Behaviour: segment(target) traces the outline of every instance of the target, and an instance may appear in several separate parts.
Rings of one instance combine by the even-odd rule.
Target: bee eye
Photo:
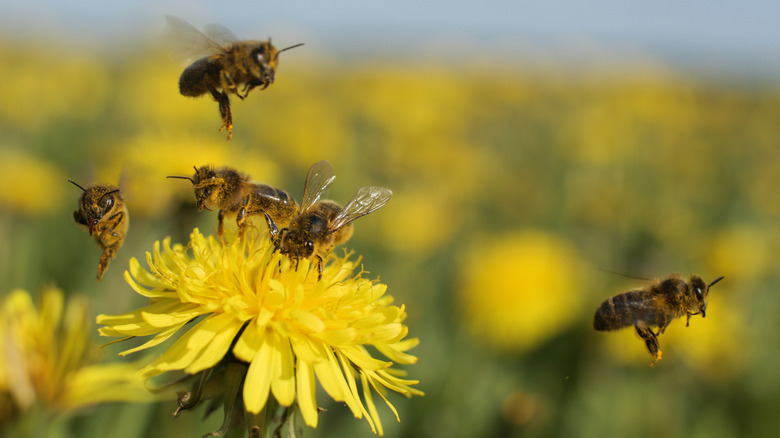
[[[263,63],[265,60],[265,49],[266,48],[262,47],[257,49],[253,52],[253,56],[259,61],[257,62]]]
[[[695,288],[695,292],[698,298],[700,298],[702,297],[702,293],[701,288],[697,288],[699,287]]]
[[[101,208],[104,210],[108,210],[113,206],[114,202],[113,196],[106,196],[101,203],[102,204]]]

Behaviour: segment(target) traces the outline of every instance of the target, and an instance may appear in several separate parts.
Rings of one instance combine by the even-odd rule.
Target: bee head
[[[211,210],[206,204],[207,202],[213,204],[212,200],[212,196],[216,196],[218,191],[224,180],[215,169],[208,165],[205,165],[195,169],[195,174],[192,179],[193,183],[194,192],[196,199],[196,205],[199,211],[204,209]]]
[[[696,303],[696,307],[703,317],[706,317],[707,299],[709,288],[724,278],[723,276],[718,277],[709,284],[706,284],[700,276],[692,275],[689,282],[689,296],[692,296]]]
[[[271,42],[270,37],[267,41],[261,41],[251,53],[252,58],[257,64],[257,70],[253,74],[264,84],[263,89],[275,81],[275,71],[278,65],[279,58],[279,54],[284,51],[304,45],[301,43],[278,50]]]
[[[299,258],[308,258],[314,253],[314,242],[303,233],[296,230],[289,230],[284,235],[282,239],[280,251],[283,254],[287,254]]]
[[[82,194],[79,201],[80,209],[74,212],[74,220],[78,223],[87,226],[90,236],[92,236],[100,220],[111,211],[115,204],[115,196],[120,190],[112,185],[94,184],[85,188],[71,180],[67,180],[82,190]]]
[[[218,204],[217,199],[221,189],[223,188],[226,182],[226,176],[232,177],[241,178],[237,172],[227,168],[215,169],[209,165],[205,165],[198,168],[194,166],[195,172],[193,177],[177,176],[169,176],[166,178],[186,179],[192,183],[196,200],[196,205],[199,210],[206,209],[211,210],[206,204]]]

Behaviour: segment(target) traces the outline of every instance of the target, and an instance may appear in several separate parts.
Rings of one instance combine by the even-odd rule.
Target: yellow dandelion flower
[[[88,314],[88,302],[84,297],[72,299],[66,303],[61,290],[50,288],[43,291],[37,309],[28,293],[22,290],[13,290],[0,305],[0,350],[2,354],[0,367],[0,425],[7,423],[36,406],[40,406],[53,413],[67,412],[86,405],[112,401],[147,401],[153,398],[141,379],[134,374],[135,365],[122,363],[104,364],[89,364],[90,352],[95,345],[90,341],[92,330]]]
[[[423,394],[410,386],[419,382],[405,379],[402,371],[392,368],[394,363],[413,364],[417,359],[405,352],[419,343],[417,339],[406,339],[405,308],[392,305],[393,298],[385,295],[386,285],[362,278],[362,272],[354,273],[360,262],[348,257],[330,257],[319,281],[316,269],[310,269],[309,260],[301,260],[297,270],[287,257],[276,252],[266,232],[251,228],[243,239],[233,239],[227,246],[214,236],[204,236],[195,228],[188,246],[172,244],[170,238],[155,243],[153,254],[147,253],[148,271],[132,258],[126,280],[136,292],[150,298],[148,306],[123,315],[99,315],[100,334],[107,336],[154,336],[144,344],[119,354],[124,355],[159,344],[180,332],[181,336],[153,362],[139,371],[142,377],[151,378],[170,371],[182,371],[189,375],[201,374],[201,383],[217,375],[225,376],[224,396],[226,416],[243,404],[250,425],[268,405],[299,408],[307,425],[317,427],[318,411],[315,396],[315,377],[334,400],[345,403],[357,419],[365,416],[374,432],[382,434],[382,427],[371,392],[379,394],[395,412],[385,395],[388,389],[408,397]],[[179,399],[180,409],[189,409],[197,404],[203,387],[197,386]],[[381,360],[372,356],[366,345],[372,346],[389,360]],[[229,376],[236,371],[244,376]]]
[[[28,215],[50,214],[58,209],[66,197],[63,193],[67,193],[61,183],[65,178],[60,169],[53,163],[34,156],[20,148],[3,147],[0,151],[0,208]],[[51,196],[39,196],[39,193],[51,193]],[[18,184],[23,180],[25,184]]]
[[[580,297],[579,286],[582,273],[580,262],[573,248],[556,236],[537,230],[528,230],[486,240],[467,255],[462,266],[480,266],[480,269],[463,269],[459,299],[467,326],[474,334],[497,348],[516,351],[526,351],[554,336],[569,325],[576,317]]]

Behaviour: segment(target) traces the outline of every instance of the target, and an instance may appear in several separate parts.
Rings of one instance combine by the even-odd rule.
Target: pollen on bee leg
[[[648,365],[651,367],[653,367],[655,363],[661,360],[662,358],[662,351],[660,350],[658,350],[656,354],[654,356],[653,361]]]

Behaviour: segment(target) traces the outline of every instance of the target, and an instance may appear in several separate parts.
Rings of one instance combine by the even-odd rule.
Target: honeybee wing
[[[365,186],[360,188],[349,202],[334,218],[329,225],[328,229],[331,233],[350,223],[356,219],[372,212],[387,204],[392,196],[392,190],[383,187],[373,186]]]
[[[235,34],[231,31],[225,27],[219,24],[213,23],[205,25],[204,30],[205,34],[211,38],[215,42],[216,42],[222,46],[226,46],[239,41]]]
[[[223,45],[221,39],[224,35],[216,29],[212,29],[212,25],[207,26],[207,31],[214,34],[211,36],[207,35],[202,32],[189,23],[182,19],[171,15],[166,15],[165,17],[168,23],[168,40],[172,50],[176,57],[180,57],[186,60],[190,60],[210,55],[223,50]],[[223,30],[232,35],[227,29],[222,28]]]
[[[326,192],[328,187],[335,179],[335,173],[333,168],[329,162],[322,160],[311,166],[306,179],[301,207],[301,213],[305,212],[321,198]]]
[[[604,301],[597,310],[594,326],[597,330],[612,330],[641,323],[647,324],[651,326],[659,326],[666,321],[665,302],[662,297],[654,296],[646,290],[639,289],[628,291],[614,296]]]

